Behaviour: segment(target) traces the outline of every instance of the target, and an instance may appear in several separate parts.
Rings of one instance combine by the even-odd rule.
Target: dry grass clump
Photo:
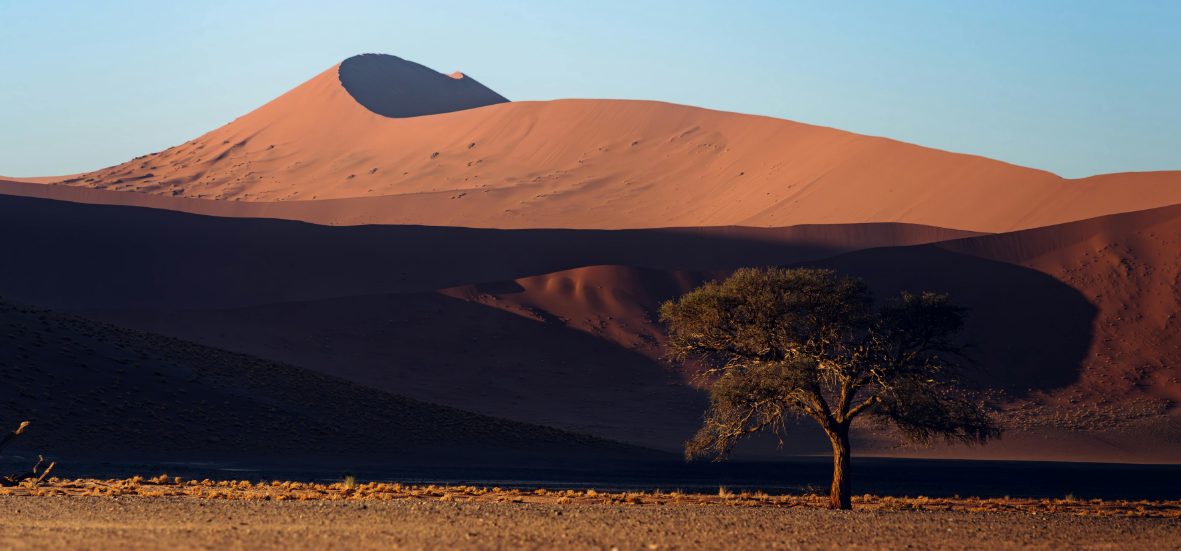
[[[406,500],[479,503],[644,506],[717,506],[828,509],[829,497],[821,492],[773,495],[760,491],[733,492],[721,487],[716,494],[673,492],[609,492],[543,489],[528,490],[444,485],[412,485],[392,483],[345,481],[329,484],[278,481],[254,483],[245,480],[197,481],[163,476],[147,479],[138,476],[124,480],[70,479],[51,478],[37,487],[30,483],[0,490],[0,494],[39,497],[121,498],[125,497],[283,501],[292,500]],[[952,511],[973,513],[1181,518],[1181,501],[1118,500],[1082,499],[1069,495],[1061,499],[987,498],[972,497],[879,496],[867,494],[851,498],[856,511]]]

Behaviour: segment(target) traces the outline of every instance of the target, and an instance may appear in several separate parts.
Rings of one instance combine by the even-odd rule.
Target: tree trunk
[[[834,473],[830,496],[830,508],[836,510],[851,510],[851,490],[849,478],[850,458],[851,451],[850,447],[848,426],[842,424],[834,428],[829,434],[833,446],[834,456]]]

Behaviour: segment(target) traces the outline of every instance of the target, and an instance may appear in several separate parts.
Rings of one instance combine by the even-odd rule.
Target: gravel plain
[[[1175,518],[1098,517],[1057,514],[890,511],[836,512],[802,508],[785,509],[686,505],[645,506],[604,504],[478,503],[408,500],[386,501],[262,501],[132,497],[62,497],[0,496],[0,548],[17,550],[50,549],[126,550],[167,549],[594,549],[607,550],[726,549],[1181,549],[1181,521]]]

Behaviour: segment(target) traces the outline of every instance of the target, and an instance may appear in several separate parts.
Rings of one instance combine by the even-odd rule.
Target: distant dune
[[[778,227],[802,224],[901,222],[981,232],[1002,232],[1181,203],[1181,172],[1117,174],[1074,180],[1006,163],[783,120],[648,101],[580,100],[499,103],[503,98],[467,77],[456,79],[388,55],[353,57],[229,124],[184,144],[112,167],[64,180],[64,185],[204,200],[220,206],[202,207],[207,215],[235,212],[228,202],[301,203],[267,208],[264,216],[337,224],[409,224],[495,228],[585,228],[604,229],[731,225]]]
[[[21,178],[4,176],[0,175],[0,183],[6,183],[17,182],[22,183],[45,184],[62,181],[68,179],[75,178],[84,174],[74,174],[74,175]]]

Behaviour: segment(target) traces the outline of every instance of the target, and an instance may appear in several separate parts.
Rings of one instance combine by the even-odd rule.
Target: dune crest
[[[446,75],[392,56],[365,55],[351,58],[230,124],[185,144],[57,183],[96,189],[226,202],[305,203],[300,208],[276,208],[266,216],[341,224],[411,224],[498,228],[570,228],[603,229],[731,225],[774,227],[802,224],[901,222],[980,232],[1005,232],[1181,203],[1181,172],[1129,173],[1068,180],[1040,170],[784,120],[647,101],[584,100],[496,103],[505,99],[464,74]]]

